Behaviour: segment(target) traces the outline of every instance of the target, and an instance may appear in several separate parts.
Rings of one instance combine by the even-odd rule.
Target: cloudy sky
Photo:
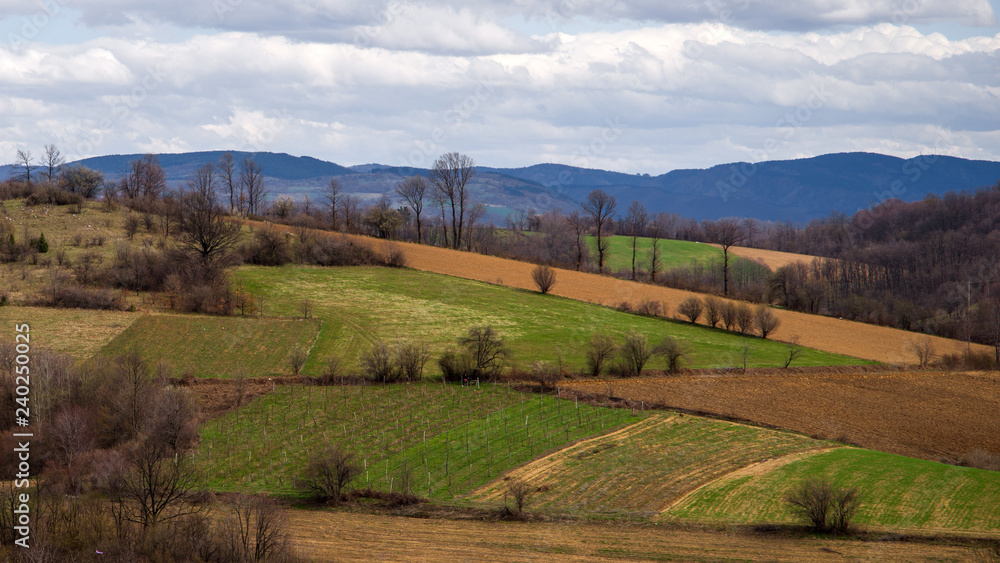
[[[270,151],[312,156],[348,165],[366,163],[427,166],[442,152],[458,150],[489,166],[523,166],[544,161],[652,174],[729,162],[793,158],[841,151],[871,151],[907,157],[929,152],[1000,161],[1000,0],[675,0],[452,0],[420,2],[407,0],[174,0],[168,3],[133,0],[0,0],[0,162],[11,162],[18,148],[41,154],[44,144],[54,143],[71,159],[103,154],[231,149]]]

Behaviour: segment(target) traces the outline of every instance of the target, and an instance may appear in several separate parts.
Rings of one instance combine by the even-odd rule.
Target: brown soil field
[[[758,535],[742,530],[717,531],[629,525],[537,522],[497,522],[433,519],[323,511],[288,510],[288,520],[292,534],[292,545],[298,555],[312,561],[413,561],[432,562],[475,561],[573,561],[596,562],[619,561],[832,561],[855,560],[897,561],[987,560],[987,550],[983,547],[889,541],[844,540]]]
[[[902,365],[916,363],[917,357],[910,349],[912,344],[929,338],[937,354],[963,354],[967,348],[964,342],[840,319],[775,309],[781,325],[773,334],[774,339],[788,341],[796,337],[803,346],[879,362]],[[529,290],[537,290],[530,276],[535,265],[519,261],[412,243],[392,242],[351,235],[337,235],[320,231],[329,236],[348,236],[372,245],[378,250],[385,251],[394,246],[403,250],[408,266],[420,270]],[[609,306],[627,302],[636,305],[645,300],[663,301],[671,312],[686,298],[703,294],[571,270],[557,269],[556,282],[550,293],[576,300]],[[297,233],[298,229],[279,225],[269,225],[284,232]],[[993,350],[988,346],[973,345],[972,350],[985,353]],[[265,223],[251,222],[254,227],[261,227]]]
[[[579,381],[560,384],[561,389],[601,395],[606,394],[610,383],[616,397],[663,407],[674,408],[788,429],[819,438],[841,441],[867,448],[936,461],[955,461],[976,448],[1000,454],[1000,417],[996,414],[1000,400],[1000,373],[952,373],[927,371],[841,374],[797,373],[785,375],[772,370],[765,374],[710,375],[699,374],[611,381]]]
[[[811,264],[817,257],[810,255],[742,247],[732,246],[729,251],[739,257],[746,258],[764,264],[773,271],[781,267],[798,262],[802,262],[807,265]],[[721,248],[718,244],[713,246]]]

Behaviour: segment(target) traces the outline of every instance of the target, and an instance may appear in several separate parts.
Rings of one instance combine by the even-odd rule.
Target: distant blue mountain
[[[571,211],[594,189],[602,189],[615,196],[623,211],[632,200],[639,200],[652,212],[666,211],[697,219],[714,219],[730,216],[803,223],[839,211],[848,215],[892,197],[911,202],[935,194],[997,185],[1000,180],[1000,162],[971,160],[944,156],[921,156],[909,160],[873,153],[838,153],[794,160],[723,164],[706,169],[677,170],[658,176],[631,174],[553,164],[540,164],[522,168],[479,167],[471,186],[474,199],[490,204],[499,216],[512,209],[544,211],[555,208]],[[408,175],[428,175],[427,169],[370,164],[347,167],[309,157],[298,157],[281,153],[252,153],[255,160],[262,165],[272,195],[283,194],[320,199],[322,188],[336,177],[348,191],[370,199],[392,191]],[[224,151],[158,155],[171,185],[181,185],[204,163],[217,161]],[[141,154],[93,157],[78,162],[114,177]],[[232,151],[237,163],[250,153]],[[10,173],[10,167],[0,167],[0,179]]]

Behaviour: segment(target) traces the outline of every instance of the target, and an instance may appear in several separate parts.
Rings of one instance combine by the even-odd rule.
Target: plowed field
[[[763,264],[772,270],[797,262],[801,262],[807,265],[811,264],[817,257],[808,255],[776,251],[734,246],[730,248],[730,252],[737,256],[755,261]]]
[[[976,448],[1000,454],[1000,417],[996,414],[1000,400],[1000,373],[886,372],[845,375],[802,374],[790,375],[692,375],[612,381],[614,396],[637,401],[743,419],[801,432],[816,437],[849,442],[867,448],[936,461],[957,459]],[[597,381],[566,382],[562,387],[597,394],[607,393],[609,383]]]
[[[892,364],[915,364],[917,358],[910,350],[911,343],[926,338],[916,333],[833,318],[788,311],[775,310],[782,324],[773,334],[774,339],[787,341],[797,336],[803,346],[830,352]],[[472,253],[409,243],[393,243],[404,251],[408,266],[416,269],[532,290],[536,289],[531,277],[533,264]],[[556,283],[551,293],[582,301],[612,306],[625,301],[636,304],[646,299],[665,301],[672,315],[679,303],[688,297],[702,294],[558,268]],[[937,353],[965,353],[966,343],[954,340],[930,337]],[[385,248],[389,243],[364,237],[356,237],[376,246]],[[991,348],[975,345],[972,350],[987,352]],[[290,227],[275,226],[288,232],[295,232]]]
[[[411,561],[434,562],[470,561],[724,561],[836,561],[851,560],[918,561],[967,560],[987,557],[985,549],[918,543],[753,536],[746,533],[718,532],[615,525],[505,522],[423,519],[337,512],[290,510],[288,514],[293,546],[298,555],[314,561]]]

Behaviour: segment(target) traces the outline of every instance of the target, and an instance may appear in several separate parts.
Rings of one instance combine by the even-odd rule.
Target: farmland
[[[142,316],[134,313],[112,311],[72,310],[64,310],[38,307],[0,306],[0,322],[5,326],[10,326],[16,322],[31,322],[39,345],[52,351],[71,355],[78,358],[88,358],[97,352]]]
[[[658,244],[661,255],[661,270],[690,267],[696,264],[707,266],[714,262],[722,263],[723,255],[722,250],[712,245],[688,241],[661,239]],[[632,248],[632,236],[608,236],[608,259],[605,267],[610,271],[631,270]],[[648,270],[652,243],[652,239],[645,237],[637,237],[636,260],[637,268]],[[587,240],[592,256],[597,256],[596,236],[588,236]]]
[[[931,460],[957,460],[975,449],[1000,452],[1000,420],[996,415],[996,403],[1000,386],[1000,377],[995,373],[926,372],[892,372],[847,374],[825,373],[786,373],[777,370],[770,374],[683,375],[662,378],[648,378],[610,382],[614,395],[631,400],[702,412],[790,429],[809,435],[857,444],[867,448]],[[602,394],[607,392],[608,384],[596,381],[574,381],[561,384],[568,390]]]

